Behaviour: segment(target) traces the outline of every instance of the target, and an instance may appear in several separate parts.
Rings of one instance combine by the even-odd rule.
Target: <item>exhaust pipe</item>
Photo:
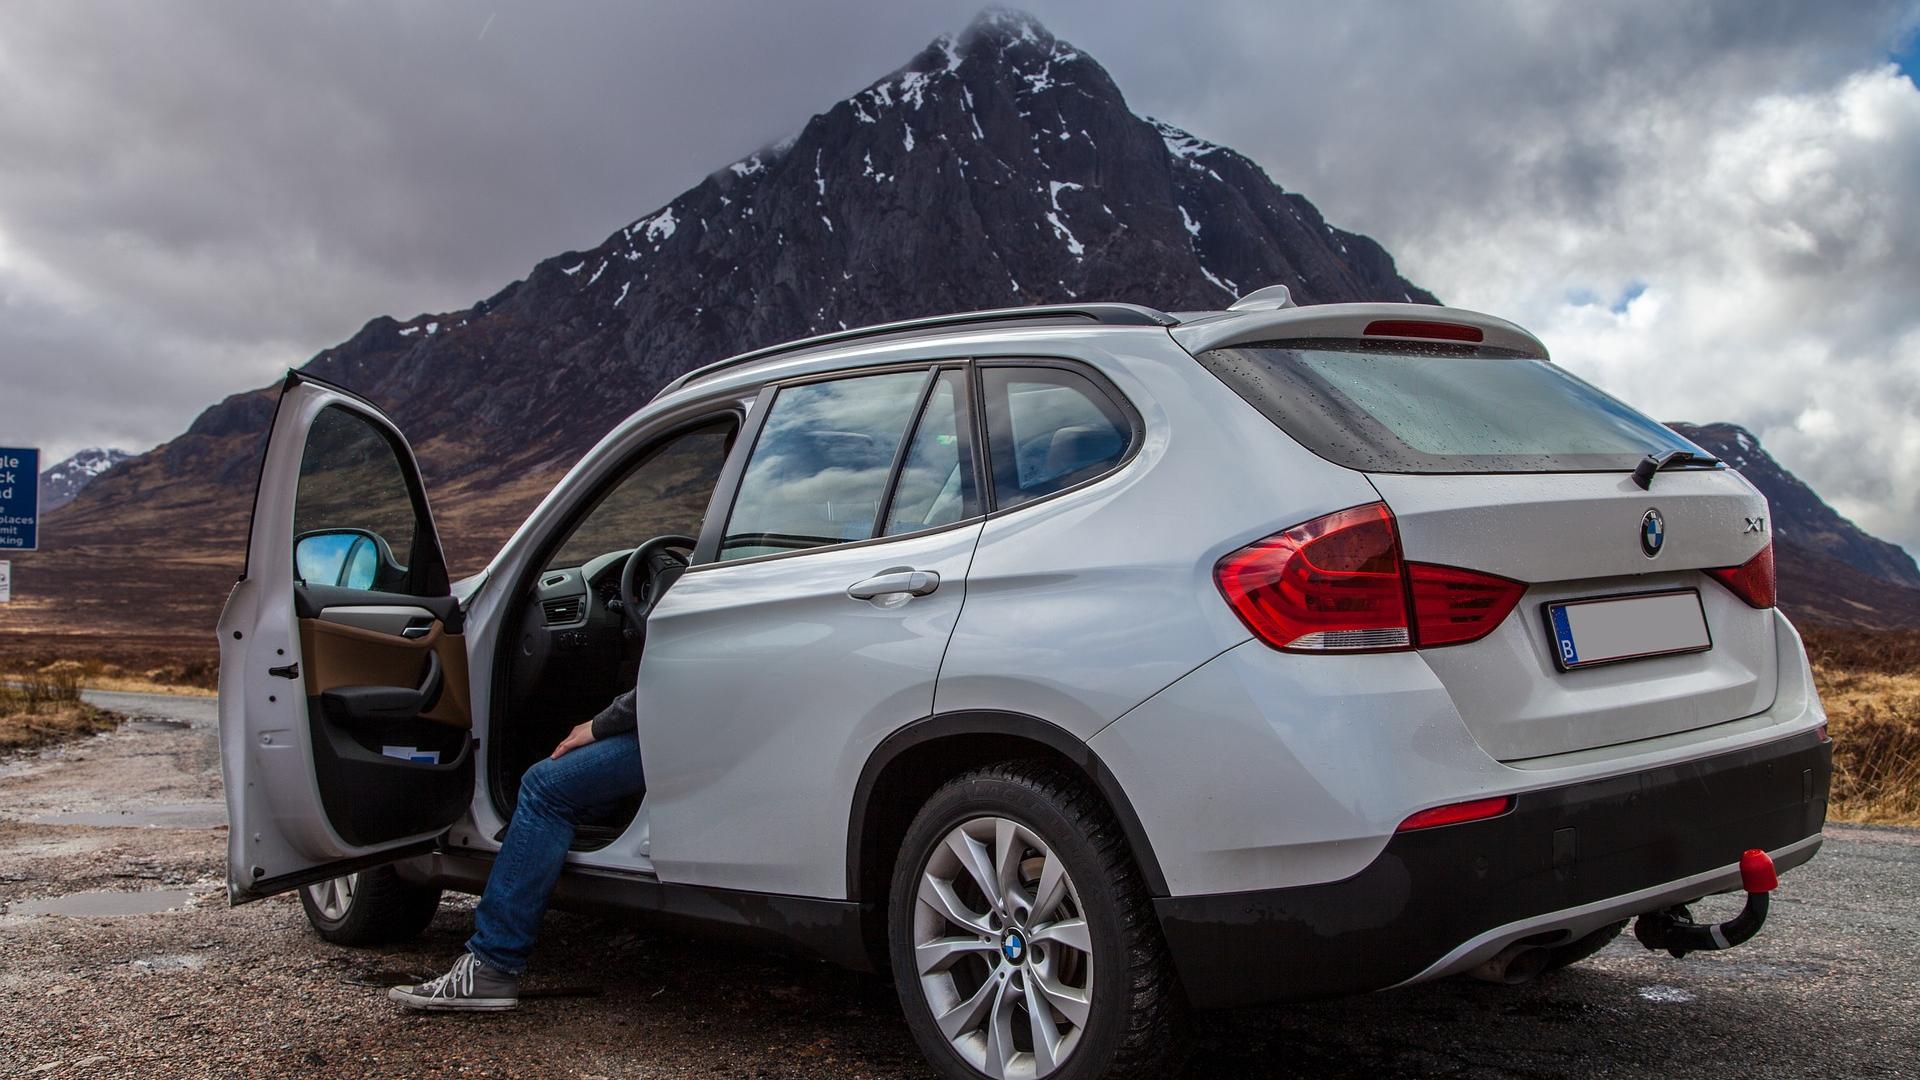
[[[1551,955],[1548,949],[1539,946],[1517,943],[1507,947],[1490,959],[1471,970],[1471,974],[1480,980],[1507,985],[1518,985],[1530,981],[1546,968]]]
[[[1742,884],[1748,895],[1744,910],[1733,919],[1719,924],[1698,924],[1693,922],[1690,911],[1683,905],[1641,915],[1635,922],[1635,937],[1649,950],[1664,949],[1677,959],[1693,951],[1711,951],[1732,948],[1750,939],[1762,928],[1769,909],[1769,895],[1778,885],[1777,873],[1771,859],[1764,851],[1754,849],[1744,852],[1740,861]]]

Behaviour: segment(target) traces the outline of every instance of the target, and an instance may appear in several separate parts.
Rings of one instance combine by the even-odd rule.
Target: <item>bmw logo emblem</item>
[[[1018,963],[1024,953],[1025,943],[1019,932],[1008,933],[1003,943],[1003,953],[1008,961],[1012,963]]]
[[[1655,558],[1663,548],[1665,540],[1665,530],[1664,519],[1658,510],[1649,508],[1643,516],[1640,528],[1640,545],[1646,557]]]

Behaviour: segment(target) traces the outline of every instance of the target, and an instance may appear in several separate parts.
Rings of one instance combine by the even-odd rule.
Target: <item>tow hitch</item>
[[[1743,887],[1748,894],[1746,905],[1739,915],[1724,923],[1703,925],[1693,922],[1690,911],[1683,904],[1639,916],[1634,928],[1635,937],[1649,950],[1665,949],[1676,959],[1690,952],[1728,949],[1741,944],[1753,937],[1763,925],[1769,908],[1769,895],[1778,885],[1777,873],[1770,857],[1762,850],[1755,849],[1744,852],[1739,863]]]

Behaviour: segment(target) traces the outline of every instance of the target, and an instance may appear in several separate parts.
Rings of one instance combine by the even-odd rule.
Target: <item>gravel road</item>
[[[815,963],[640,931],[622,922],[552,914],[529,988],[579,992],[529,1001],[517,1012],[489,1017],[418,1017],[389,1006],[379,986],[443,968],[471,928],[471,899],[451,897],[422,941],[374,952],[331,947],[308,932],[298,902],[287,896],[229,911],[222,882],[225,834],[211,700],[102,693],[90,699],[135,718],[120,730],[0,765],[0,1076],[347,1076],[925,1076],[887,985]],[[1785,880],[1766,931],[1748,947],[1675,961],[1619,940],[1588,964],[1519,988],[1456,980],[1327,1004],[1200,1016],[1186,1075],[1335,1077],[1920,1076],[1920,831],[1833,827],[1822,855]],[[48,906],[73,912],[163,908],[143,914],[42,914]]]

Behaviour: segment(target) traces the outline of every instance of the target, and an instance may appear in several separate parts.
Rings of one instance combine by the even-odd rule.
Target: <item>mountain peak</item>
[[[978,99],[1010,93],[1017,99],[1032,98],[1056,89],[1071,88],[1087,97],[1125,109],[1124,97],[1107,72],[1092,58],[1051,34],[1037,19],[1023,12],[997,7],[987,9],[958,34],[942,33],[902,67],[839,104],[854,111],[861,122],[874,123],[881,112],[901,108],[919,112],[935,99],[951,93],[963,99],[960,111],[972,114],[982,107]],[[789,148],[793,139],[774,147],[776,154]],[[1032,109],[1016,110],[1022,119],[1030,117]]]
[[[984,43],[1003,47],[1017,42],[1042,48],[1055,44],[1057,40],[1038,18],[1025,11],[999,5],[989,5],[983,9],[959,35],[959,40],[963,47],[971,47]]]

